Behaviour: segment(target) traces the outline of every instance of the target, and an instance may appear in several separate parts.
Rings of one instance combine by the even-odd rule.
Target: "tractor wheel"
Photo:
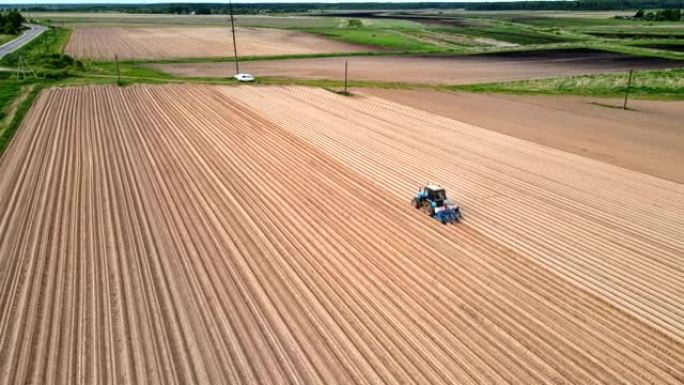
[[[412,198],[411,203],[411,204],[415,209],[419,209],[420,208],[420,204],[419,203],[416,199],[417,198]]]
[[[423,201],[422,209],[425,213],[431,217],[434,216],[434,209],[431,204],[427,201],[425,201],[424,203]]]

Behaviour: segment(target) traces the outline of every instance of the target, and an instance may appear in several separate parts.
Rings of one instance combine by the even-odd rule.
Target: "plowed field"
[[[41,94],[0,163],[0,369],[0,383],[110,383],[377,384],[381,383],[466,384],[681,384],[684,379],[684,186],[577,156],[371,97],[347,98],[318,89],[265,87],[135,86],[50,89]],[[426,179],[445,184],[464,209],[464,223],[444,226],[412,209],[407,200]]]
[[[626,112],[620,108],[625,98],[617,99],[568,96],[490,94],[440,91],[369,88],[359,91],[450,118],[455,119],[519,138],[676,182],[684,184],[684,138],[682,127],[684,119],[684,101],[629,100],[632,109]],[[497,113],[491,112],[495,104]]]
[[[204,57],[234,57],[231,29],[226,28],[175,27],[125,28],[85,28],[75,29],[69,42],[66,47],[66,53],[79,58],[113,60],[116,54],[121,59],[158,59]],[[367,51],[372,51],[372,48],[338,42],[307,33],[292,31],[258,28],[238,28],[236,33],[239,37],[238,42],[238,56],[283,55]]]

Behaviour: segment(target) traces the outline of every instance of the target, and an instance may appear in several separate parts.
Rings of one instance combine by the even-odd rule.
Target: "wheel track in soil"
[[[681,226],[684,203],[681,186],[541,147],[373,98],[345,98],[317,89],[267,87],[137,86],[65,88],[44,91],[0,162],[0,204],[9,209],[0,216],[0,379],[0,383],[42,382],[47,383],[452,383],[681,383],[684,377],[681,313]],[[443,226],[413,210],[404,200],[426,176],[445,184],[463,204],[467,218],[459,226]],[[513,230],[495,209],[513,201],[529,212],[530,223]],[[652,197],[652,203],[639,203],[637,190]],[[622,203],[635,208],[619,218]],[[597,243],[579,248],[577,238]],[[582,217],[586,226],[562,219]],[[422,123],[420,138],[412,127]],[[305,196],[324,197],[309,203]]]

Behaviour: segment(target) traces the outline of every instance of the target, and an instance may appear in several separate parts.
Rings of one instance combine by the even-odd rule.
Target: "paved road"
[[[17,38],[1,46],[0,47],[0,59],[4,57],[4,56],[17,50],[44,32],[47,28],[41,25],[27,24],[30,29],[25,31]]]

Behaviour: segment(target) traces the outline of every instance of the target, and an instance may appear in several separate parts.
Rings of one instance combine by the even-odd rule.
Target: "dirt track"
[[[113,60],[115,55],[122,59],[158,59],[204,57],[234,57],[232,36],[230,28],[178,27],[151,27],[147,28],[76,28],[66,48],[66,53],[79,58]],[[238,56],[257,56],[372,51],[370,48],[330,40],[311,34],[300,32],[260,28],[238,28],[236,32],[239,36],[238,45]]]
[[[399,103],[530,141],[684,184],[684,131],[682,127],[684,120],[684,101],[671,101],[630,100],[630,111],[621,110],[623,99],[612,99],[568,96],[522,96],[516,95],[459,93],[422,90],[376,89],[366,89],[359,92],[381,97]],[[494,114],[491,106],[496,106]]]
[[[137,86],[51,89],[40,97],[0,163],[0,247],[0,383],[345,383],[532,383],[680,384],[684,377],[683,272],[684,186],[575,156],[374,98],[346,98],[321,90],[298,88]],[[417,185],[427,179],[444,183],[463,206],[467,222],[445,227],[411,209],[407,202]]]
[[[345,57],[245,62],[242,66],[248,71],[258,76],[280,77],[304,79],[342,79],[344,74],[344,62],[349,61],[349,77],[353,80],[434,84],[465,84],[529,79],[599,73],[626,71],[630,69],[652,69],[678,67],[684,66],[684,62],[653,58],[632,57],[620,54],[586,50],[544,51],[451,57],[392,57],[388,56],[364,57]],[[174,75],[193,77],[230,77],[234,71],[231,63],[173,63],[171,64],[155,64],[150,66]]]

